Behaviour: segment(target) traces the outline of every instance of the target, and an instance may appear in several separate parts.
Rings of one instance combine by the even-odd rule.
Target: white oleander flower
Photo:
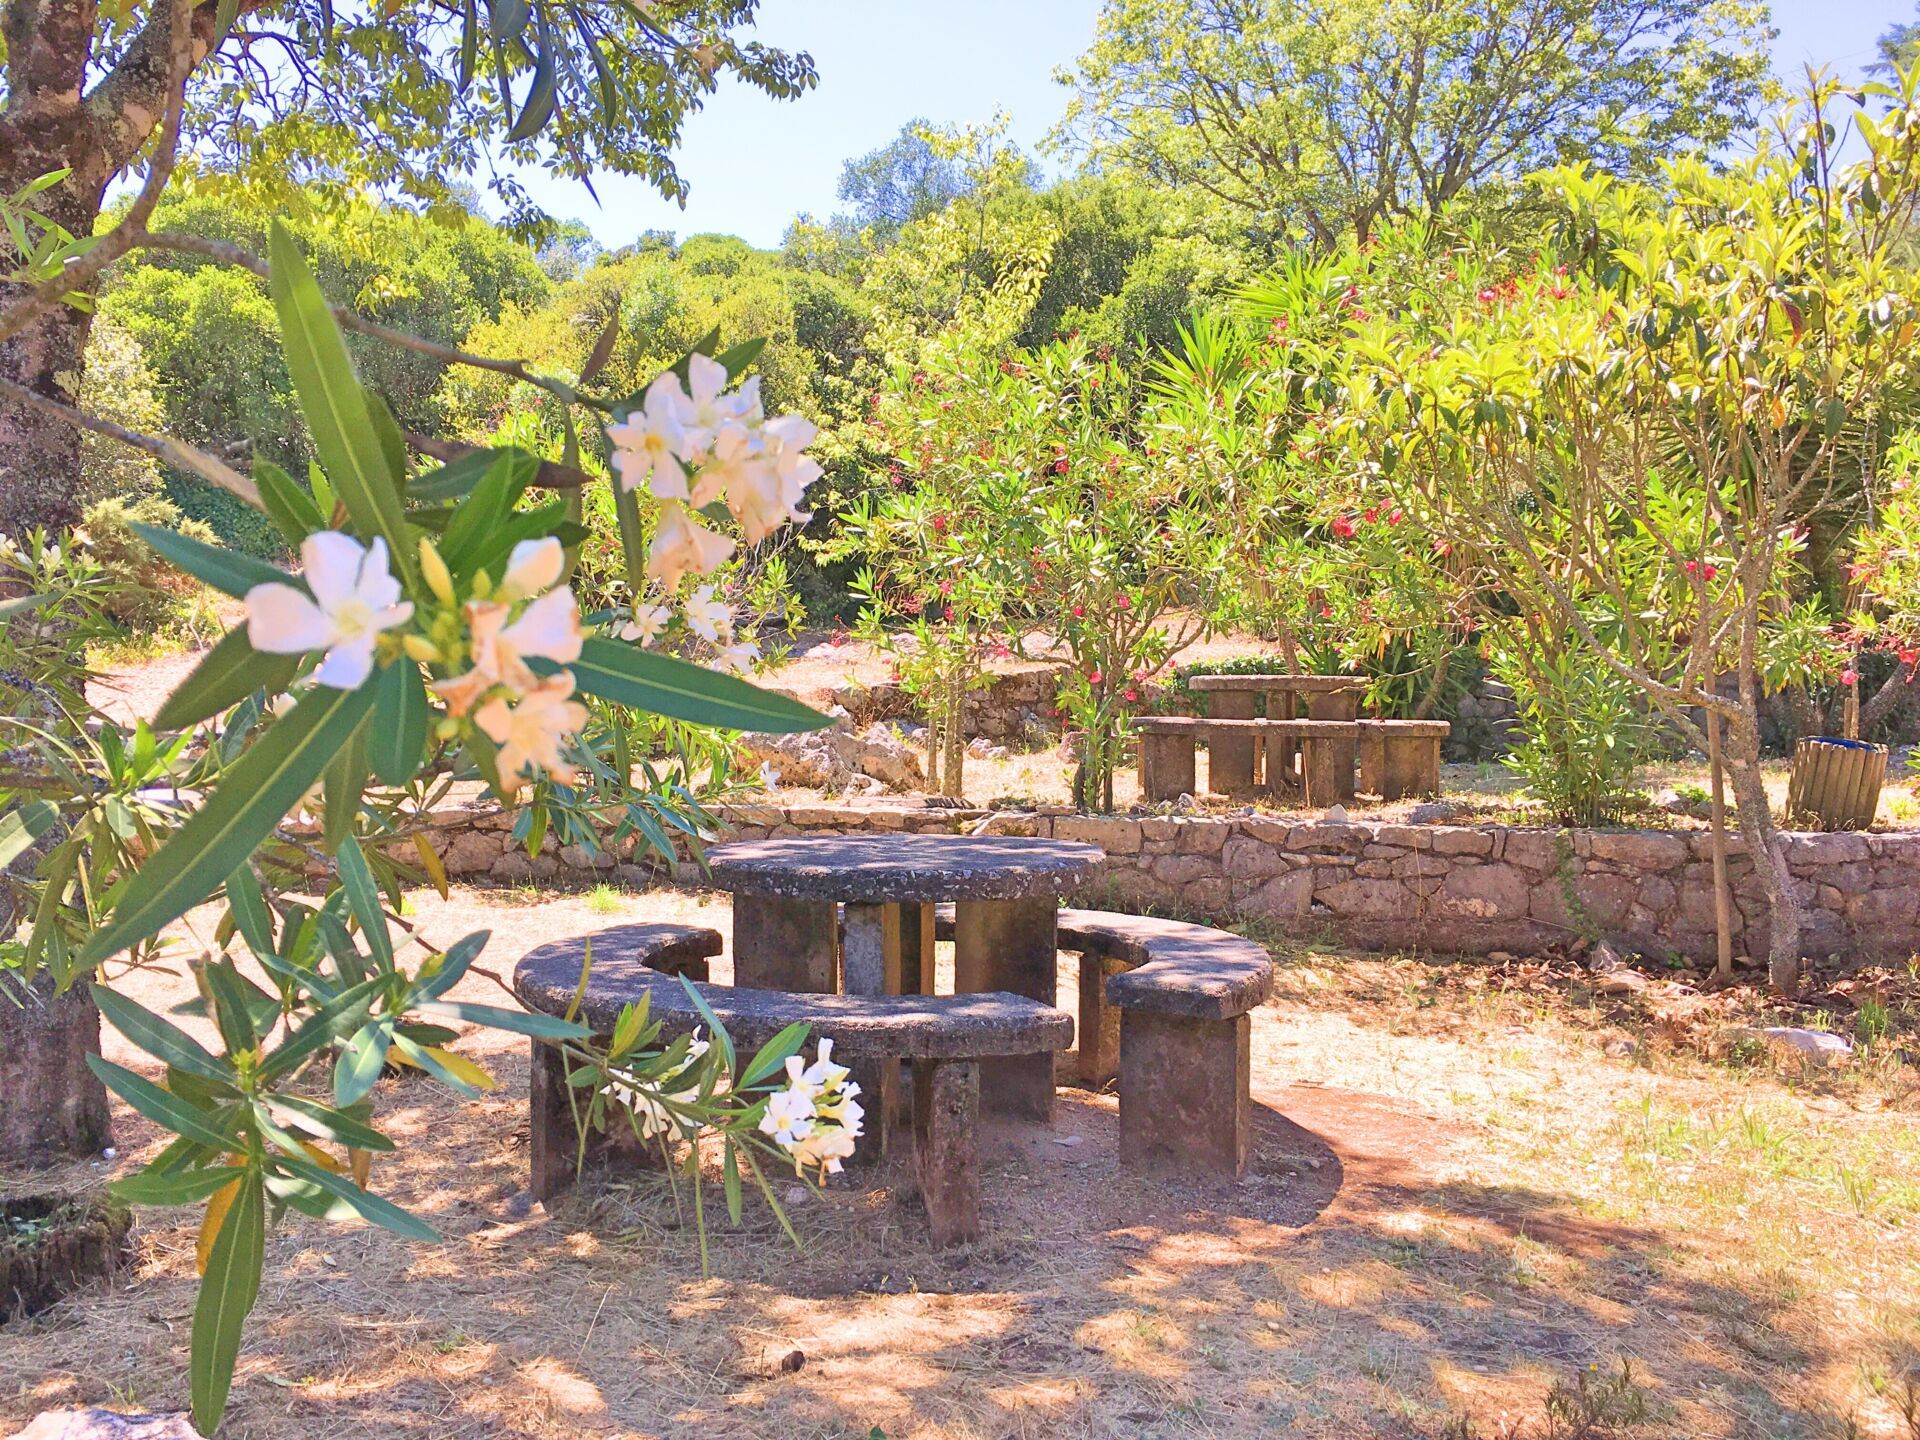
[[[792,1088],[776,1092],[770,1096],[758,1128],[782,1148],[791,1151],[812,1132],[813,1124],[812,1096]]]
[[[726,603],[715,598],[713,585],[697,588],[684,604],[684,609],[689,626],[700,638],[716,646],[729,643],[732,633],[732,611]]]
[[[761,660],[761,650],[756,642],[749,640],[739,640],[722,647],[716,658],[716,662],[722,669],[735,674],[746,674]]]
[[[848,1069],[831,1061],[832,1040],[823,1038],[815,1064],[806,1067],[799,1056],[789,1057],[786,1064],[787,1087],[771,1096],[759,1128],[792,1156],[797,1172],[814,1167],[823,1175],[841,1172],[843,1160],[854,1153],[856,1140],[863,1132],[864,1109],[855,1101],[861,1087],[850,1081]]]
[[[606,1086],[605,1093],[629,1110],[634,1116],[640,1134],[645,1140],[680,1129],[680,1122],[660,1099],[617,1080]],[[696,1031],[691,1041],[685,1060],[673,1076],[663,1078],[656,1092],[687,1074],[709,1051],[711,1044]],[[696,1085],[664,1093],[664,1099],[685,1106],[698,1100],[700,1086]]]
[[[630,491],[646,486],[657,498],[685,500],[688,495],[686,475],[681,463],[689,454],[687,426],[695,410],[676,376],[669,373],[658,376],[648,389],[641,408],[631,412],[626,420],[609,427],[606,434],[615,447],[613,463],[622,487]]]
[[[619,634],[621,639],[643,646],[649,644],[663,629],[671,617],[671,612],[666,606],[647,603],[637,603],[632,608],[632,618],[621,627]]]
[[[558,538],[549,536],[517,542],[510,553],[507,568],[499,588],[500,598],[509,601],[527,599],[546,591],[560,580],[565,568],[565,550]]]
[[[574,779],[577,771],[563,759],[562,745],[585,725],[588,716],[585,707],[571,698],[575,684],[572,673],[564,670],[539,682],[513,703],[497,694],[474,713],[474,723],[498,745],[498,767],[503,780],[527,774],[536,766],[563,783]]]
[[[764,789],[771,793],[780,790],[780,772],[774,768],[770,761],[763,761],[759,768],[758,774]]]
[[[345,690],[357,689],[370,675],[379,633],[408,622],[415,609],[391,572],[385,539],[377,537],[365,548],[351,536],[332,530],[311,533],[300,547],[306,591],[291,584],[270,581],[253,587],[246,594],[249,642],[255,650],[276,654],[326,653],[314,676],[318,684]]]
[[[684,506],[669,502],[663,508],[649,552],[646,574],[660,581],[670,592],[686,573],[708,574],[724,562],[736,547],[733,541],[701,526]]]
[[[843,1160],[855,1154],[858,1129],[850,1130],[837,1125],[815,1127],[791,1149],[797,1169],[816,1166],[821,1175],[843,1172]]]
[[[847,1067],[832,1062],[831,1057],[834,1041],[830,1038],[822,1038],[819,1043],[816,1062],[805,1070],[802,1077],[806,1084],[813,1088],[816,1094],[842,1086],[851,1073]],[[852,1093],[858,1093],[858,1086],[848,1087]]]
[[[723,431],[757,421],[759,417],[758,377],[751,378],[737,391],[727,393],[728,374],[725,367],[710,357],[696,354],[690,358],[687,389],[688,409],[685,427],[685,445],[679,456],[693,465],[704,463]]]

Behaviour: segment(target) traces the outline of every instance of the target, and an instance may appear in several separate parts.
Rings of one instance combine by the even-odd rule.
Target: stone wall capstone
[[[746,805],[719,810],[732,839],[865,831],[1039,836],[1095,842],[1110,856],[1104,877],[1071,900],[1076,904],[1222,921],[1263,920],[1300,936],[1362,946],[1472,953],[1528,949],[1576,938],[1601,939],[1646,955],[1712,959],[1715,943],[1710,839],[1705,831],[1588,831],[1361,822],[1325,823],[1262,817],[1116,817],[938,808],[878,802],[840,805]],[[1906,957],[1920,950],[1920,830],[1885,833],[1796,833],[1787,838],[1790,865],[1808,908],[1807,954],[1861,961]],[[433,812],[429,837],[449,875],[506,881],[611,879],[633,885],[653,884],[663,873],[627,849],[596,854],[549,840],[531,859],[510,840],[511,817],[489,808],[456,806]],[[1765,955],[1765,900],[1736,834],[1728,838],[1738,954]],[[698,866],[679,864],[674,878],[698,883]],[[413,851],[410,843],[393,852],[404,861]]]

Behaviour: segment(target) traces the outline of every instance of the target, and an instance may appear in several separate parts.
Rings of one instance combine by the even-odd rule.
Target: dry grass
[[[1066,1090],[1053,1125],[995,1130],[985,1142],[988,1239],[969,1250],[934,1252],[896,1170],[880,1170],[792,1208],[806,1245],[797,1255],[762,1212],[717,1243],[712,1274],[701,1276],[688,1214],[651,1175],[587,1190],[549,1215],[515,1203],[526,1179],[525,1061],[516,1042],[477,1032],[458,1043],[501,1077],[497,1094],[468,1103],[417,1081],[383,1080],[375,1103],[405,1154],[376,1170],[376,1188],[428,1216],[448,1237],[438,1248],[296,1218],[277,1230],[227,1432],[236,1436],[834,1437],[1201,1436],[1545,1436],[1548,1388],[1628,1361],[1650,1418],[1604,1434],[1727,1437],[1903,1436],[1891,1398],[1920,1341],[1920,1123],[1898,1055],[1860,1081],[1808,1085],[1668,1047],[1654,1018],[1550,985],[1514,985],[1484,964],[1372,957],[1286,945],[1280,993],[1254,1017],[1257,1157],[1240,1185],[1174,1185],[1117,1170],[1113,1097]],[[0,1430],[54,1404],[179,1407],[193,1290],[191,1215],[145,1213],[127,1278],[0,1331]],[[536,941],[625,918],[675,918],[730,927],[723,897],[462,890],[413,898],[419,923],[442,941],[479,925],[495,931],[486,959],[501,969]],[[95,1187],[158,1147],[152,1127],[121,1113],[121,1160],[68,1167],[67,1179]],[[151,1004],[183,993],[177,977],[135,979]],[[464,993],[497,1000],[485,981],[469,978]]]

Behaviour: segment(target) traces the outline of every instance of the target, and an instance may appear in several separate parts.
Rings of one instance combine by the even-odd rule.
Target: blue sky
[[[1051,78],[1091,41],[1098,0],[763,0],[757,34],[766,42],[811,51],[821,74],[819,88],[797,101],[777,104],[741,87],[724,86],[706,110],[689,121],[678,163],[693,190],[684,212],[639,182],[611,175],[595,178],[599,207],[578,183],[522,172],[537,201],[554,215],[581,217],[610,247],[650,228],[734,233],[762,247],[775,245],[791,217],[805,210],[824,216],[836,208],[835,189],[843,160],[882,145],[916,115],[941,123],[986,120],[998,106],[1012,116],[1015,138],[1031,149],[1061,115],[1068,93]],[[1852,76],[1873,59],[1875,39],[1894,17],[1905,18],[1908,0],[1773,0],[1776,70],[1792,78],[1807,61],[1825,64]]]

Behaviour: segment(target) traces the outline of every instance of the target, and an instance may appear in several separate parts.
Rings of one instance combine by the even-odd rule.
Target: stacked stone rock
[[[985,686],[968,694],[963,703],[963,731],[967,738],[980,737],[999,743],[1012,743],[1043,734],[1057,734],[1059,726],[1050,713],[1056,704],[1058,688],[1057,671],[1041,668],[994,675]],[[833,700],[860,723],[882,720],[925,721],[918,702],[900,685],[888,682],[870,686],[848,685],[833,691]]]

